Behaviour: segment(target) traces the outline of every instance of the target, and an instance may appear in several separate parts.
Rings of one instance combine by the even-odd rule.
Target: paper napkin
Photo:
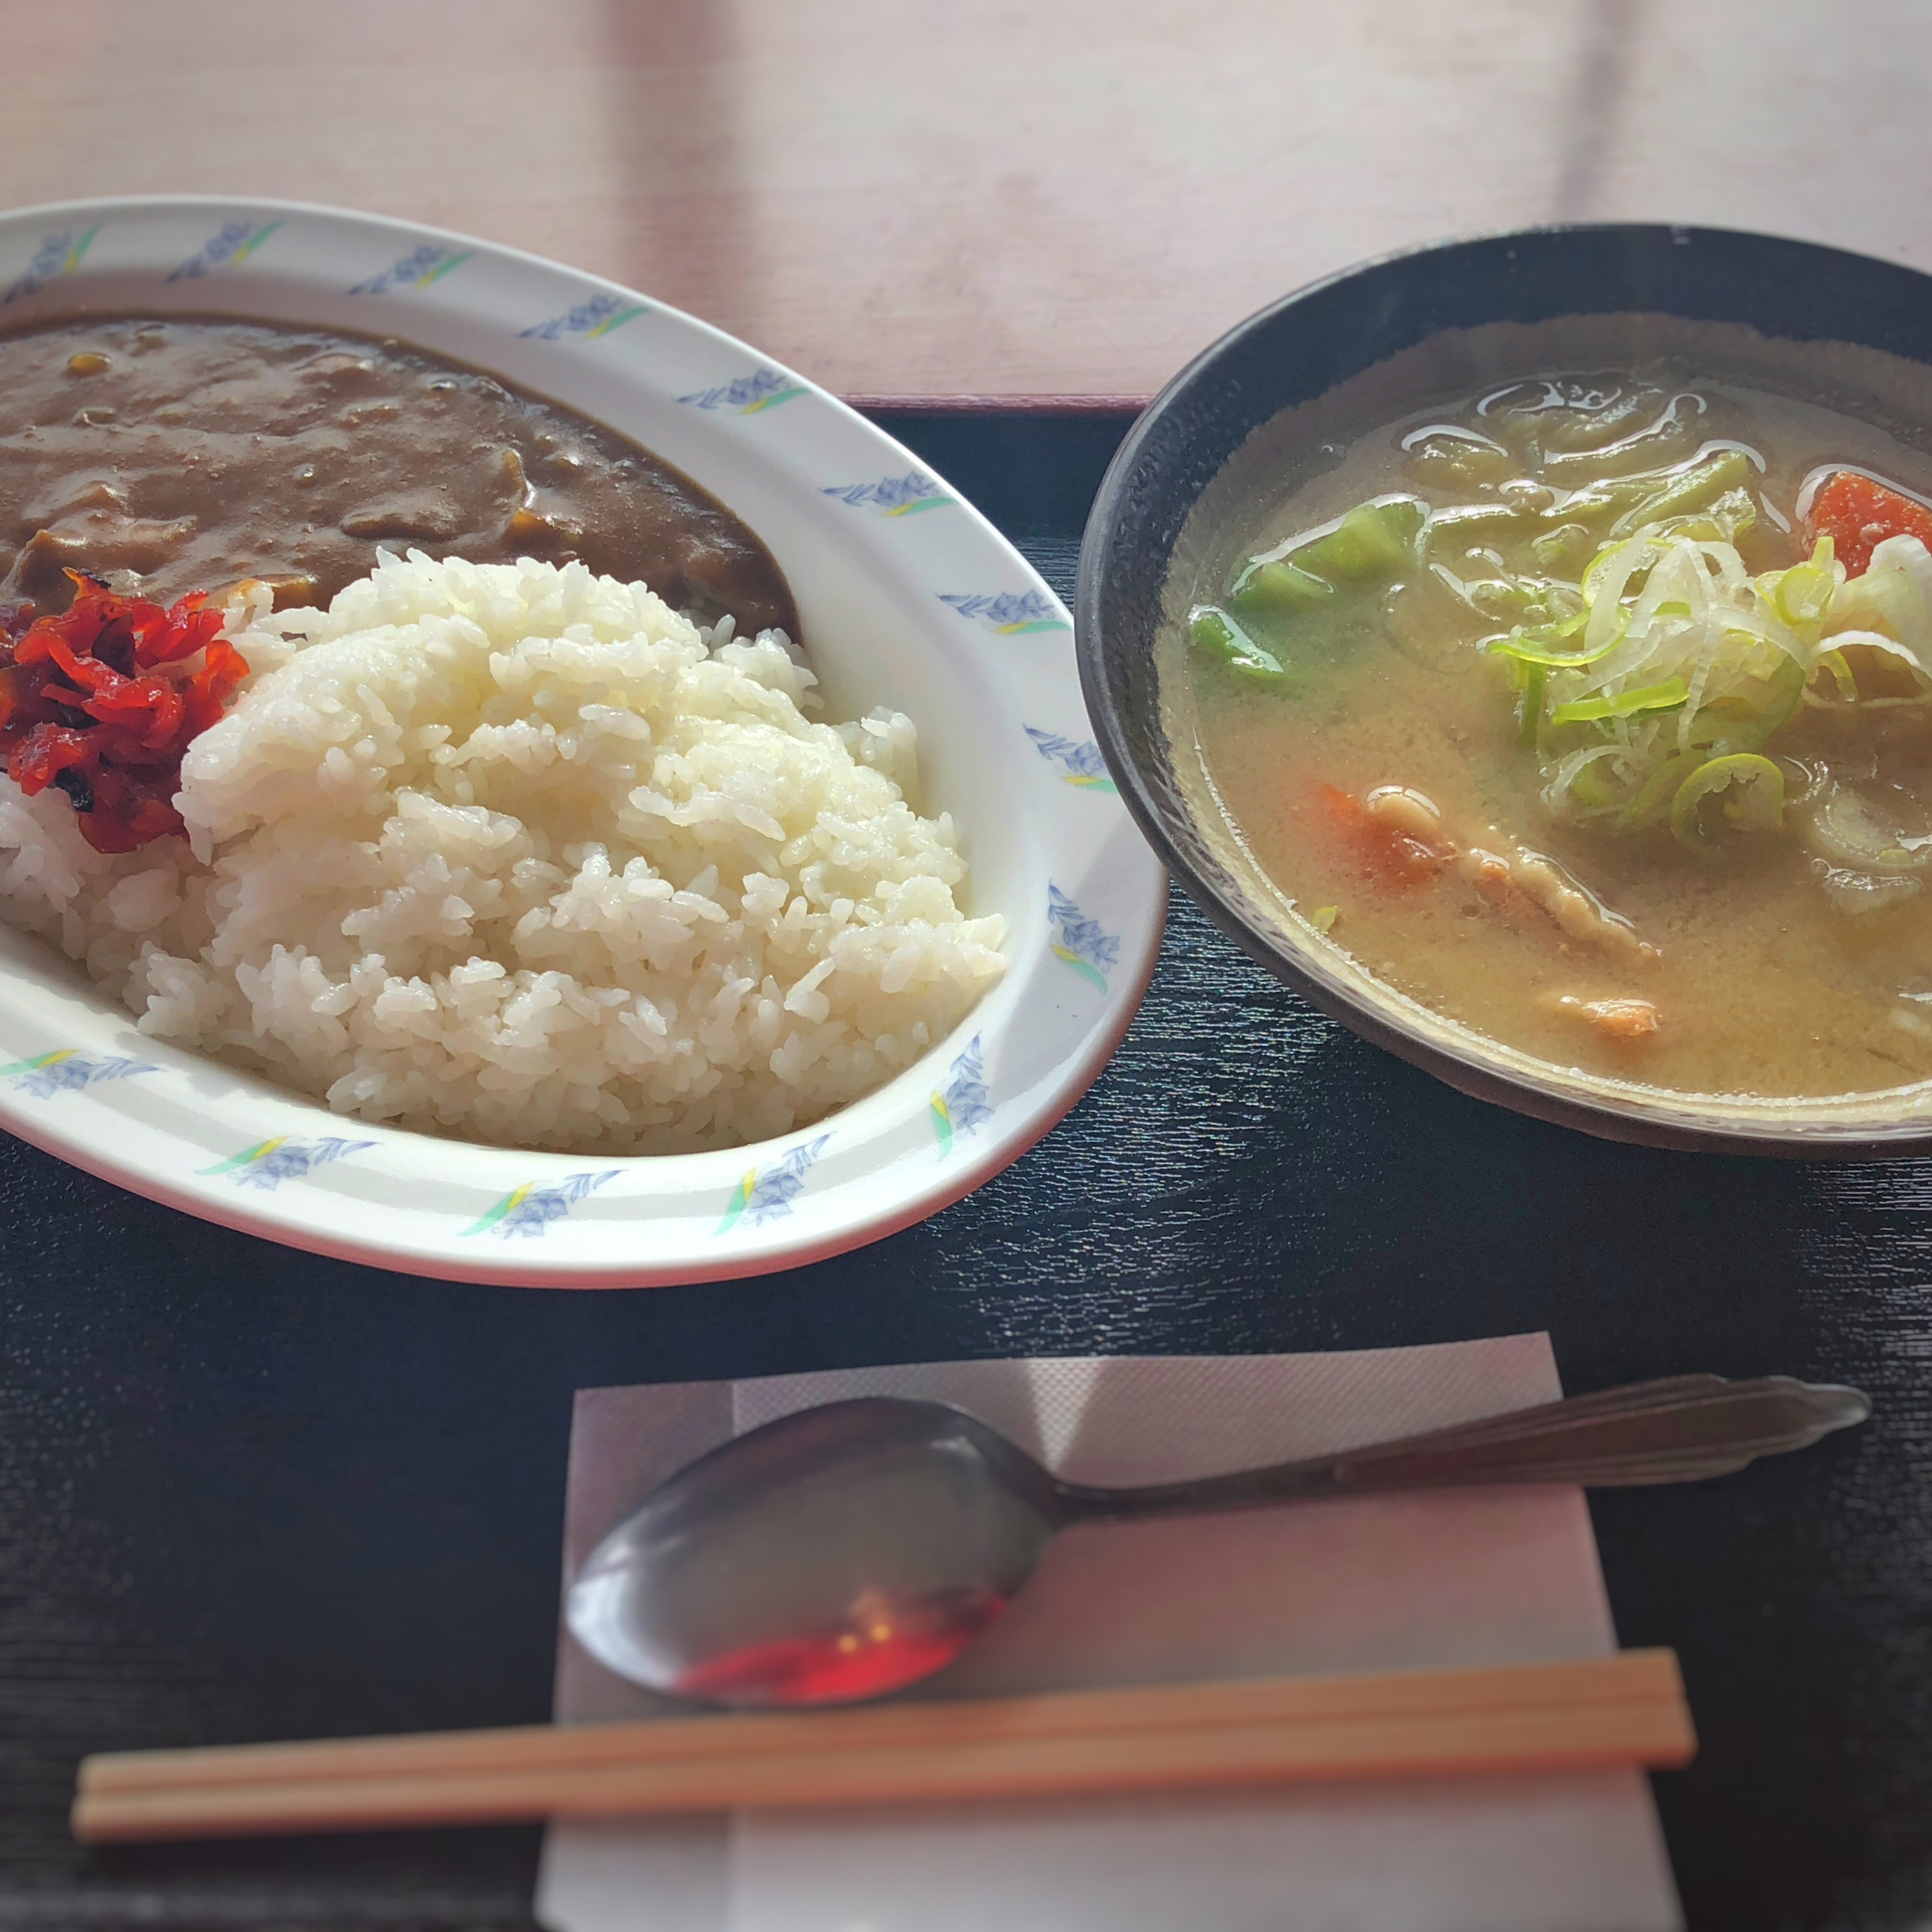
[[[1646,1778],[1636,1771],[1354,1784],[1182,1796],[557,1824],[548,1834],[537,1914],[555,1932],[1672,1932],[1681,1919]],[[1546,1488],[1351,1498],[1196,1517],[1078,1526],[1063,1533],[1008,1614],[924,1695],[962,1696],[1076,1686],[1596,1657],[1616,1642],[1582,1492]],[[1562,1392],[1544,1335],[1402,1349],[1302,1355],[1048,1359],[940,1364],[580,1392],[571,1444],[564,1561],[567,1579],[599,1538],[675,1468],[729,1436],[794,1409],[862,1394],[928,1396],[971,1409],[1070,1480],[1106,1484],[1174,1480],[1347,1448],[1551,1400]],[[650,1717],[676,1708],[605,1672],[562,1634],[555,1712],[562,1724]]]

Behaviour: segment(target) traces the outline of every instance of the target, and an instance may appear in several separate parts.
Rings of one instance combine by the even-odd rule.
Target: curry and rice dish
[[[916,732],[901,713],[823,722],[784,576],[760,538],[688,478],[608,428],[398,344],[216,320],[128,319],[66,324],[0,339],[0,535],[12,550],[0,610],[0,920],[50,938],[130,1011],[142,1032],[261,1070],[362,1118],[510,1145],[610,1153],[677,1153],[781,1134],[872,1091],[944,1038],[1004,969],[1002,920],[965,914],[967,868],[950,818],[916,812]]]
[[[1548,1064],[1678,1092],[1795,1097],[1880,1091],[1932,1076],[1932,463],[1903,440],[1794,396],[1662,367],[1505,380],[1386,424],[1236,518],[1188,582],[1174,648],[1203,792],[1287,919],[1442,1018]]]

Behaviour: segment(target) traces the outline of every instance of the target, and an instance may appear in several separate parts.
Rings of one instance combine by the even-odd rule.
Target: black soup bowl
[[[1177,375],[1137,421],[1107,472],[1085,530],[1076,598],[1077,648],[1086,700],[1108,766],[1141,826],[1190,894],[1225,932],[1313,1004],[1364,1036],[1477,1096],[1600,1136],[1662,1146],[1822,1158],[1874,1157],[1932,1148],[1932,1082],[1858,1094],[1789,1099],[1674,1092],[1556,1065],[1483,1036],[1398,992],[1269,902],[1269,883],[1226,828],[1190,804],[1176,746],[1163,722],[1161,647],[1185,618],[1191,517],[1257,456],[1286,468],[1316,460],[1316,439],[1349,428],[1350,397],[1387,392],[1382,423],[1497,374],[1506,381],[1552,367],[1603,367],[1661,352],[1712,362],[1710,374],[1768,376],[1766,386],[1802,394],[1809,369],[1828,364],[1888,415],[1932,431],[1932,275],[1828,248],[1744,232],[1620,224],[1539,230],[1431,246],[1363,265],[1287,297],[1237,326]],[[1370,413],[1353,420],[1358,433],[1378,426]]]

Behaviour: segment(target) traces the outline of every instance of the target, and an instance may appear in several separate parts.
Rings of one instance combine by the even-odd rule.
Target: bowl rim
[[[868,1118],[868,1142],[882,1151],[799,1206],[838,1205],[836,1214],[802,1212],[738,1240],[712,1239],[702,1251],[665,1217],[598,1222],[598,1252],[550,1240],[460,1246],[454,1228],[404,1238],[358,1226],[357,1200],[337,1198],[301,1219],[282,1208],[288,1194],[227,1190],[167,1173],[118,1144],[111,1116],[79,1118],[28,1107],[0,1080],[0,1126],[74,1166],[166,1205],[290,1246],[404,1274],[511,1286],[576,1289],[651,1286],[748,1277],[817,1262],[884,1238],[960,1200],[1039,1142],[1079,1101],[1114,1053],[1132,1019],[1156,965],[1167,908],[1165,875],[1110,790],[1073,790],[1069,784],[1052,795],[1087,801],[1081,830],[1069,844],[1093,863],[1112,866],[1118,953],[1096,1000],[1058,1027],[1067,1043],[1047,1073],[1005,1097],[974,1133],[956,1136],[944,1160],[932,1164],[891,1150]],[[422,244],[472,254],[542,282],[568,284],[572,302],[604,295],[639,304],[686,344],[698,344],[744,367],[772,371],[812,400],[806,412],[860,436],[879,460],[922,472],[943,490],[979,547],[997,556],[1004,572],[1066,614],[1036,568],[986,517],[883,428],[763,351],[647,293],[526,250],[413,220],[320,203],[236,194],[91,197],[0,209],[0,233],[11,240],[32,227],[187,214],[342,224],[403,255]],[[365,1131],[431,1149],[532,1164],[548,1179],[563,1166],[602,1164],[634,1176],[688,1177],[684,1192],[695,1204],[696,1172],[727,1161],[761,1167],[916,1074],[944,1079],[944,1040],[875,1094],[772,1139],[687,1155],[557,1155],[369,1125]],[[331,1120],[358,1126],[313,1096],[275,1086],[272,1097],[316,1127]],[[27,328],[91,313],[85,281],[72,302],[32,305],[19,320]],[[247,1070],[155,1042],[156,1058],[185,1058],[214,1076],[261,1084]],[[399,316],[392,332],[374,313],[362,332],[434,344],[436,326]],[[546,393],[543,382],[506,374],[484,356],[428,346],[427,353],[471,362],[531,393]],[[1070,656],[1050,674],[1076,716],[1082,697]],[[226,308],[212,284],[200,284],[208,298],[188,312],[250,318],[247,308]],[[141,261],[109,272],[158,279],[162,266]],[[799,465],[794,456],[775,452],[762,460],[776,477]],[[977,1006],[953,1037],[976,1033]],[[291,267],[284,284],[320,280]],[[105,1012],[95,988],[86,988],[84,1004]],[[1011,956],[1009,980],[1033,964]],[[702,1218],[717,1215],[706,1185]],[[584,1220],[558,1225],[574,1236]],[[666,458],[690,474],[686,458]],[[131,1035],[132,1016],[116,1019]]]
[[[1222,933],[1330,1018],[1466,1094],[1540,1120],[1615,1141],[1689,1152],[1834,1161],[1889,1159],[1932,1149],[1932,1120],[1922,1114],[1892,1124],[1817,1118],[1801,1123],[1707,1113],[1695,1103],[1723,1098],[1654,1089],[1661,1107],[1555,1090],[1528,1069],[1502,1059],[1505,1049],[1471,1028],[1460,1028],[1454,1040],[1427,1036],[1402,1018],[1399,993],[1378,1006],[1328,964],[1321,950],[1250,908],[1242,895],[1202,873],[1175,834],[1168,808],[1136,758],[1108,670],[1108,646],[1101,615],[1108,549],[1143,453],[1174,406],[1233,353],[1287,315],[1339,287],[1390,271],[1503,247],[1513,262],[1514,248],[1575,238],[1775,250],[1811,260],[1821,271],[1837,262],[1895,274],[1932,298],[1932,274],[1905,263],[1795,238],[1696,224],[1606,221],[1541,224],[1430,239],[1365,258],[1295,288],[1240,320],[1196,354],[1162,386],[1130,428],[1103,476],[1083,534],[1073,607],[1079,677],[1100,748],[1127,808],[1178,883]],[[1929,1082],[1873,1093],[1871,1097],[1932,1088]],[[1576,314],[1635,313],[1630,309],[1580,308]]]

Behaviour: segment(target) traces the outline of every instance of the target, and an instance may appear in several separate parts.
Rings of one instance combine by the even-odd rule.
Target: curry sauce
[[[216,319],[88,320],[0,338],[0,536],[6,567],[0,601],[64,609],[71,594],[65,571],[138,575],[141,594],[163,602],[254,577],[274,584],[278,607],[323,602],[374,566],[379,548],[488,561],[580,560],[597,573],[644,583],[702,623],[730,614],[742,634],[775,627],[797,638],[797,617],[782,572],[758,537],[692,480],[647,451],[588,418],[394,341]]]

